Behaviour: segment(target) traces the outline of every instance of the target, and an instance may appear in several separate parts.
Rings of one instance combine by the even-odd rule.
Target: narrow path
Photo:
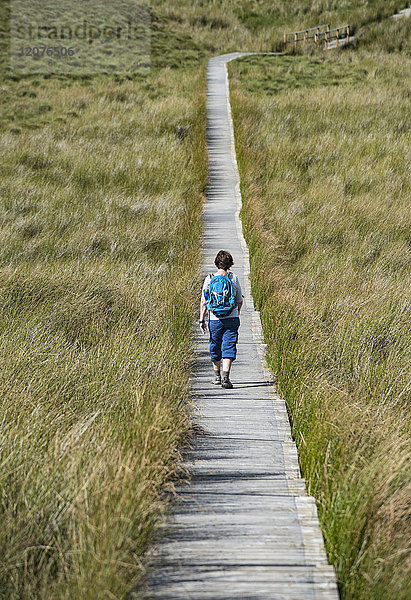
[[[193,388],[198,400],[198,423],[207,433],[198,436],[186,464],[191,474],[191,483],[178,488],[179,499],[163,528],[161,540],[152,552],[152,569],[148,570],[146,598],[208,599],[337,600],[338,595],[333,568],[328,565],[313,498],[306,494],[304,481],[300,475],[296,447],[292,440],[284,401],[273,391],[270,375],[263,363],[264,348],[259,313],[254,310],[249,281],[248,250],[243,237],[239,215],[241,200],[229,101],[226,62],[247,53],[235,53],[212,58],[208,65],[208,117],[207,136],[209,155],[209,183],[204,218],[204,274],[211,272],[216,252],[223,248],[231,251],[235,262],[233,270],[240,278],[246,299],[241,318],[239,354],[232,370],[233,391],[211,385],[211,367],[206,336],[198,338],[198,365],[193,378]]]
[[[407,7],[409,8],[406,8],[393,15],[393,18],[395,19],[404,18],[402,17],[409,18],[411,15],[411,7]]]
[[[355,38],[355,36],[350,36],[349,39],[345,38],[340,39],[339,42],[338,46],[335,40],[331,42],[327,43],[327,49],[335,49],[338,47],[341,47],[345,45],[350,42],[352,42]]]

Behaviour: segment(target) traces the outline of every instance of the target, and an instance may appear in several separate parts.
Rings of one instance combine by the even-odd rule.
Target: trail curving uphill
[[[236,261],[233,269],[239,277],[245,294],[245,306],[241,314],[239,353],[232,370],[233,391],[210,385],[212,373],[206,336],[198,338],[198,363],[192,386],[198,399],[198,423],[207,433],[197,436],[186,463],[191,475],[191,484],[178,487],[179,499],[164,525],[161,538],[152,551],[145,598],[204,599],[338,600],[338,593],[333,568],[328,565],[313,498],[307,495],[300,473],[296,448],[291,436],[285,403],[273,390],[270,374],[264,365],[264,347],[259,313],[254,310],[249,280],[249,259],[239,217],[241,199],[230,106],[226,63],[247,53],[234,53],[211,58],[208,64],[208,113],[207,140],[209,155],[209,182],[204,217],[204,275],[213,270],[214,258],[219,249],[228,249]]]

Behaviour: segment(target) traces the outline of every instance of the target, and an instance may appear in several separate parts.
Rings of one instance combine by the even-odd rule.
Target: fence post
[[[296,32],[294,35],[294,44],[295,48],[297,47],[297,43],[298,35]]]
[[[319,27],[317,27],[317,31],[316,31],[314,39],[316,44],[317,43],[319,42]]]
[[[324,50],[327,50],[328,48],[328,33],[330,32],[326,31],[325,30],[324,45]]]
[[[339,30],[337,27],[336,34],[336,48],[338,47],[339,41]]]
[[[284,45],[286,45],[287,42],[286,37],[286,33],[284,33],[283,38]]]
[[[350,30],[349,25],[347,25],[346,37],[347,41],[348,42],[349,42]]]
[[[307,41],[308,33],[307,29],[304,33],[304,40],[305,44]]]

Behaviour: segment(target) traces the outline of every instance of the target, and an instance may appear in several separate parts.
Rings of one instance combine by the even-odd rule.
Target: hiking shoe
[[[223,377],[222,382],[221,384],[223,388],[228,389],[232,389],[233,387],[233,386],[229,378],[230,377]]]
[[[216,385],[221,385],[221,376],[219,372],[218,374],[214,374],[214,377],[212,383]]]

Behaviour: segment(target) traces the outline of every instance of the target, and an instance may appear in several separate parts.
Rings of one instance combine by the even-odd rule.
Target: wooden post
[[[317,30],[315,36],[315,43],[318,43],[319,41],[319,27],[317,27]]]
[[[283,38],[284,45],[286,45],[287,41],[286,37],[286,33],[284,33]]]
[[[295,48],[297,47],[297,43],[298,35],[296,32],[294,35],[294,44]]]
[[[304,33],[304,40],[305,44],[307,41],[308,33],[307,29]]]
[[[336,34],[336,48],[338,47],[339,41],[339,30],[337,27]]]
[[[347,25],[346,37],[347,43],[349,42],[350,30],[349,25]]]
[[[328,48],[328,33],[330,32],[326,31],[325,30],[324,45],[324,50],[327,50]]]

